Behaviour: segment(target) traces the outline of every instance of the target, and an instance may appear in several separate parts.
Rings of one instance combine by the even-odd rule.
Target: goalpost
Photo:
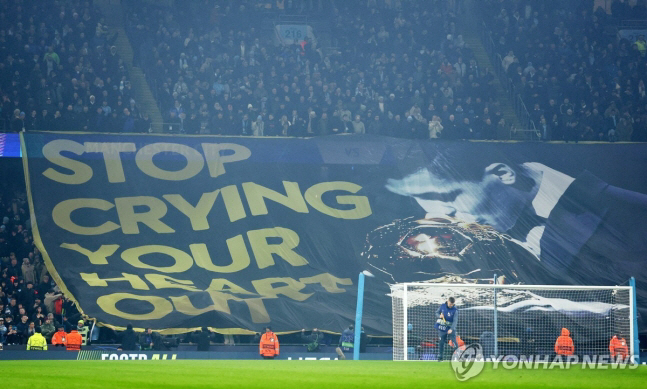
[[[435,310],[450,297],[454,297],[458,311],[458,321],[456,325],[457,346],[479,343],[485,358],[508,356],[554,355],[554,345],[563,328],[567,330],[574,343],[576,355],[580,357],[610,356],[609,345],[613,336],[625,339],[629,356],[638,357],[635,293],[633,278],[630,286],[523,285],[485,284],[408,283],[391,285],[393,321],[393,360],[438,360],[439,333],[434,326],[438,318]],[[451,357],[452,347],[446,346],[444,359]]]

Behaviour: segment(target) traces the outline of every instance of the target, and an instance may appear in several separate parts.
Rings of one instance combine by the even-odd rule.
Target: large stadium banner
[[[105,325],[120,329],[131,323],[136,327],[182,333],[205,325],[223,333],[250,333],[270,324],[276,333],[316,328],[337,333],[354,321],[358,273],[365,271],[375,276],[367,279],[363,325],[370,335],[392,334],[389,283],[417,281],[446,282],[488,282],[496,273],[505,283],[623,285],[633,275],[638,281],[638,303],[644,316],[647,306],[647,144],[597,144],[593,145],[469,142],[425,142],[370,136],[338,136],[307,139],[41,133],[23,133],[23,154],[35,240],[55,280],[84,313]],[[565,308],[553,300],[522,309],[564,313]]]

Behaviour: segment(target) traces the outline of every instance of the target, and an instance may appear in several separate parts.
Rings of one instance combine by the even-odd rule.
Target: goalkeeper
[[[457,345],[456,334],[456,327],[458,320],[458,310],[455,304],[455,299],[452,297],[448,297],[450,298],[437,309],[436,314],[439,318],[436,323],[435,326],[439,333],[440,339],[438,360],[443,362],[445,345],[451,340],[453,346]]]

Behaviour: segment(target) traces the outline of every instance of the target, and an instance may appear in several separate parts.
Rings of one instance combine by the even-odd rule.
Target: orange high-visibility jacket
[[[67,333],[63,331],[57,331],[52,337],[51,341],[52,345],[56,346],[57,345],[65,345],[66,337],[67,337]]]
[[[76,329],[74,329],[68,334],[67,334],[65,343],[66,349],[66,350],[71,351],[79,351],[81,348],[82,342],[83,342],[81,334],[78,333]]]
[[[626,342],[624,338],[619,339],[614,335],[610,342],[609,346],[610,354],[612,358],[616,358],[616,356],[619,356],[625,359],[628,355],[628,347]]]
[[[465,344],[460,337],[461,336],[456,336],[456,340],[458,345],[458,347],[460,350],[464,350],[466,349]],[[448,341],[448,342],[451,347],[454,347],[453,341],[451,340]]]
[[[570,331],[566,328],[562,328],[561,332],[561,336],[557,338],[554,348],[556,355],[573,355],[575,349],[573,341],[570,335]]]
[[[277,336],[272,332],[265,332],[261,337],[259,347],[260,355],[267,357],[273,357],[279,355],[279,342]]]

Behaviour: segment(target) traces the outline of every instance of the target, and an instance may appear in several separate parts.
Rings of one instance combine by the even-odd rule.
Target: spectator
[[[626,142],[632,140],[634,130],[631,118],[628,119],[624,117],[621,117],[616,128],[615,127],[615,132],[614,136],[617,136],[617,140]],[[613,131],[612,129],[608,131]]]
[[[23,280],[27,283],[31,283],[33,287],[33,284],[37,282],[36,281],[36,276],[34,266],[33,264],[30,264],[29,258],[23,258],[23,263],[21,267],[22,274]]]
[[[37,326],[41,326],[45,322],[46,318],[45,314],[43,310],[43,307],[39,305],[35,309],[35,311],[32,317],[32,322],[36,324]]]
[[[44,303],[46,307],[47,312],[52,313],[53,313],[57,312],[55,303],[62,298],[62,294],[58,293],[56,293],[53,289],[49,289],[45,295]]]
[[[570,107],[566,112],[565,119],[564,117],[565,126],[564,139],[567,143],[570,139],[570,141],[574,141],[577,143],[579,139],[584,135],[581,133],[579,120],[574,114],[573,110]]]
[[[541,115],[538,122],[537,128],[540,134],[541,138],[541,140],[547,141],[552,139],[552,129],[548,122],[546,120],[545,116]]]
[[[34,267],[36,272],[41,274],[40,278],[40,282],[35,288],[37,295],[40,296],[45,304],[46,295],[52,286],[52,282],[46,268],[42,264],[39,260],[38,266],[42,266],[39,272],[35,263]],[[47,312],[54,312],[54,310],[49,310],[48,308]],[[47,305],[44,306],[47,308]]]
[[[14,132],[22,132],[25,127],[25,113],[20,111],[19,109],[15,109],[11,124],[11,131]]]
[[[353,128],[353,132],[356,134],[365,134],[366,132],[364,124],[361,120],[361,119],[360,115],[356,115],[354,121],[352,122]]]
[[[181,131],[181,123],[180,119],[175,111],[171,111],[168,118],[164,124],[164,132],[172,134],[179,134]]]
[[[306,127],[306,123],[304,119],[300,117],[296,116],[294,116],[296,121],[292,122],[292,123],[288,129],[288,136],[302,137],[306,135],[307,128]]]
[[[140,133],[144,133],[151,132],[152,130],[151,124],[151,120],[148,113],[144,112],[140,120],[136,121],[136,132]]]
[[[211,334],[208,328],[206,327],[202,327],[202,330],[198,333],[194,342],[195,343],[197,343],[197,351],[209,351],[210,348]]]
[[[252,123],[249,118],[249,114],[244,114],[242,118],[240,130],[239,135],[252,135]]]
[[[121,131],[122,132],[127,133],[131,133],[135,132],[135,121],[128,108],[124,108],[122,117],[123,125]]]
[[[306,128],[306,132],[307,136],[311,136],[315,134],[314,130],[315,128],[315,123],[318,122],[317,116],[315,111],[310,111],[310,108],[308,108],[309,112],[307,116],[308,116],[308,118]]]
[[[127,351],[133,351],[138,350],[137,343],[138,339],[136,333],[134,332],[132,324],[128,324],[126,330],[121,335],[121,346],[122,350]]]
[[[444,137],[447,139],[460,139],[460,130],[457,124],[456,119],[454,114],[450,115],[449,116],[444,128],[445,132]]]
[[[0,345],[5,343],[6,336],[8,331],[7,327],[5,326],[4,317],[0,317]]]
[[[333,133],[352,133],[354,132],[354,128],[352,122],[350,121],[350,117],[348,114],[344,114],[339,125],[333,127]]]
[[[146,328],[144,333],[141,334],[139,338],[139,342],[142,350],[153,350],[160,346],[161,339],[157,333],[153,332],[151,328]]]
[[[15,317],[19,312],[19,307],[18,307],[16,298],[15,297],[10,299],[10,302],[8,307],[7,308],[8,313],[13,317]],[[17,280],[15,283],[14,281],[14,289],[17,284],[18,284]],[[15,288],[14,291],[18,291]]]
[[[11,345],[21,344],[21,337],[18,331],[18,327],[14,324],[12,316],[5,316],[5,326],[7,327],[7,331],[5,339],[6,344]]]
[[[82,345],[85,346],[87,345],[89,341],[88,337],[89,333],[89,329],[87,325],[86,327],[83,319],[79,320],[77,325],[76,330],[81,336],[82,340]]]
[[[20,304],[18,307],[18,313],[14,315],[14,319],[16,322],[20,322],[23,316],[27,316],[26,310],[23,305],[24,304]]]
[[[502,65],[504,69],[505,72],[508,72],[509,66],[518,61],[516,57],[515,58],[513,51],[509,51],[507,55],[503,58]]]
[[[62,325],[64,329],[65,332],[69,333],[74,329],[76,329],[76,326],[73,326],[68,319],[68,317],[67,316],[63,316],[62,319]]]
[[[369,123],[367,131],[367,133],[375,135],[381,135],[385,132],[384,131],[383,125],[379,115],[373,115],[373,120]]]
[[[25,286],[20,288],[19,293],[19,298],[22,304],[26,309],[30,309],[34,306],[36,297],[35,291],[33,288],[33,283],[28,281]]]
[[[185,126],[184,124],[185,133],[190,134],[199,134],[201,125],[196,113],[197,112],[192,112],[189,119],[187,119]],[[146,120],[148,120],[146,114],[146,119],[141,120],[143,124],[145,127]],[[139,131],[141,132],[145,132],[148,130],[146,129],[143,131]]]
[[[48,315],[45,321],[41,327],[42,334],[47,340],[51,342],[54,335],[56,331],[56,327],[54,321],[53,315],[51,316]]]
[[[444,128],[441,123],[441,121],[439,117],[433,114],[432,119],[429,123],[429,138],[434,139],[440,138],[442,136],[442,132]]]
[[[643,142],[647,141],[647,119],[643,119],[640,117],[636,117],[633,125],[634,129],[631,140],[634,141]]]
[[[258,115],[256,120],[252,124],[252,134],[255,136],[264,136],[264,132],[265,124],[263,121],[263,119],[262,115]]]
[[[22,271],[20,266],[18,265],[18,261],[14,252],[11,252],[10,255],[10,265],[9,265],[7,274],[9,278],[14,278],[14,280],[21,276],[22,275]]]
[[[20,320],[16,326],[17,330],[18,340],[19,344],[23,344],[27,341],[29,332],[29,328],[30,324],[28,321],[29,317],[25,314],[23,314]]]

